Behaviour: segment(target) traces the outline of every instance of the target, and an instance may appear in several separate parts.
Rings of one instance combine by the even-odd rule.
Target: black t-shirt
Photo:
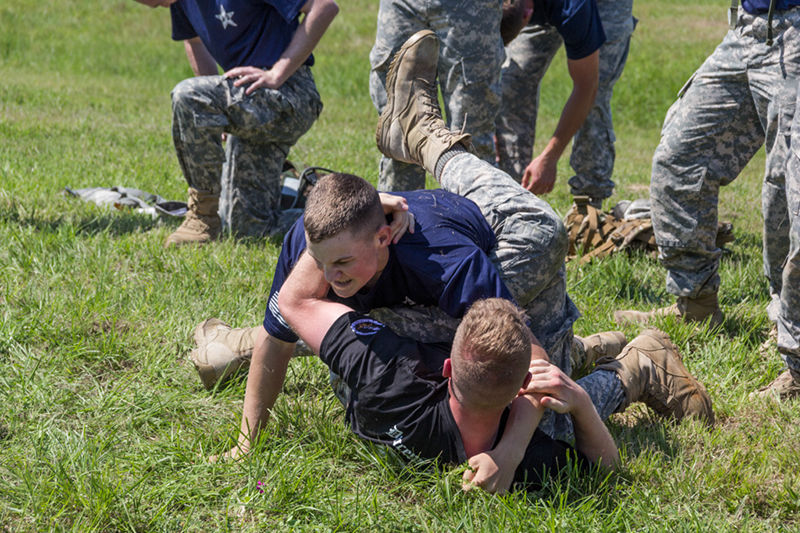
[[[442,375],[443,362],[449,355],[449,346],[442,344],[425,344],[397,335],[382,323],[352,311],[340,317],[328,331],[321,345],[320,356],[323,362],[346,382],[352,391],[346,417],[354,433],[363,439],[391,446],[407,459],[438,459],[444,463],[459,464],[467,460],[459,431],[449,407],[448,381]],[[542,471],[554,472],[567,463],[567,455],[578,456],[581,463],[588,463],[579,453],[566,443],[551,438],[537,429],[515,474],[514,481],[530,483],[529,489],[540,485]],[[508,414],[507,409],[502,418],[498,439],[502,434]]]

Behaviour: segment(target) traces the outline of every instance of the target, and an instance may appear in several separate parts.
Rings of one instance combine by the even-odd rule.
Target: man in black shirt
[[[323,299],[326,287],[308,287],[305,269],[316,268],[308,254],[301,258],[285,283],[303,286],[280,294],[279,301],[281,313],[294,330],[346,385],[347,420],[354,432],[361,438],[391,446],[409,460],[438,458],[445,463],[462,463],[469,459],[473,470],[465,472],[465,481],[469,481],[477,470],[484,467],[481,454],[492,449],[501,436],[508,420],[510,403],[517,402],[524,408],[538,409],[536,421],[547,407],[571,415],[574,422],[577,452],[568,444],[551,438],[537,429],[525,450],[519,450],[520,460],[512,479],[534,487],[540,484],[544,471],[555,471],[565,464],[570,453],[582,462],[597,462],[607,466],[615,466],[619,459],[615,444],[585,391],[556,367],[544,361],[531,361],[531,335],[526,315],[508,300],[492,298],[476,302],[466,314],[457,330],[452,349],[445,345],[421,343],[398,335],[380,322],[355,312],[345,305]],[[518,400],[521,388],[536,392],[540,399],[536,407]]]

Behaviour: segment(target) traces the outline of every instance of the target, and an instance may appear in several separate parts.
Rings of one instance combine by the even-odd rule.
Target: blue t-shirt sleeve
[[[513,302],[514,300],[488,256],[479,249],[475,249],[463,258],[461,262],[449,271],[445,270],[444,285],[439,301],[439,307],[451,316],[458,318],[463,317],[470,305],[479,299],[494,297],[504,298]]]
[[[564,9],[561,14],[562,18],[556,27],[564,41],[567,58],[573,60],[581,59],[590,55],[599,49],[606,40],[606,36],[601,22],[597,5],[595,0],[564,1]]]
[[[286,22],[292,22],[299,16],[302,8],[309,0],[295,0],[291,1],[275,0],[265,0],[265,2],[274,8]]]
[[[303,229],[303,217],[300,217],[285,236],[278,259],[266,308],[263,325],[267,333],[273,337],[286,342],[297,342],[298,338],[281,314],[278,305],[278,296],[281,288],[305,248],[305,235]]]
[[[177,2],[170,5],[170,11],[172,26],[172,39],[178,41],[190,39],[199,36],[190,22],[179,2]]]

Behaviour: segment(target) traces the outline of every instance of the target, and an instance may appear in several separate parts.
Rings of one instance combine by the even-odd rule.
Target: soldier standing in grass
[[[427,29],[435,32],[441,43],[438,65],[438,79],[445,106],[448,124],[454,129],[467,128],[472,134],[474,148],[478,156],[489,162],[494,162],[493,136],[496,116],[500,105],[500,70],[504,56],[503,46],[500,36],[501,9],[498,0],[434,0],[429,2],[420,0],[381,0],[378,13],[376,39],[370,54],[370,95],[377,110],[381,112],[386,103],[385,82],[390,60],[408,37],[420,30]],[[378,190],[397,191],[425,189],[425,171],[421,167],[382,157]]]
[[[672,316],[691,321],[709,320],[712,326],[720,324],[724,318],[718,302],[720,249],[716,245],[719,188],[733,181],[761,146],[766,146],[766,166],[761,198],[764,221],[764,270],[769,282],[771,301],[767,309],[769,318],[778,325],[778,350],[789,368],[759,394],[789,398],[800,393],[800,285],[798,281],[797,234],[797,174],[786,173],[792,148],[790,136],[795,109],[800,66],[800,0],[744,0],[741,7],[731,6],[730,29],[724,39],[682,89],[666,116],[659,145],[654,155],[651,182],[652,221],[660,260],[667,270],[667,291],[678,297],[675,305],[647,312],[619,311],[614,314],[618,321],[648,322],[658,316]],[[791,161],[791,168],[797,169],[796,161]]]
[[[497,152],[499,166],[533,192],[539,194],[550,192],[555,184],[557,163],[571,138],[573,145],[570,163],[576,174],[568,181],[573,195],[588,195],[596,206],[613,193],[614,137],[610,105],[613,88],[624,67],[635,22],[632,13],[632,0],[577,0],[516,0],[515,6],[532,2],[532,18],[516,38],[506,46],[507,57],[502,70],[502,107],[497,119]],[[536,158],[532,157],[538,111],[540,83],[562,42],[565,46],[569,73],[573,83],[573,90],[562,111],[558,126],[544,150]]]
[[[262,236],[275,229],[279,221],[280,179],[283,164],[291,147],[311,126],[323,108],[310,68],[314,61],[312,51],[339,10],[334,0],[267,0],[260,2],[241,0],[217,0],[210,2],[191,0],[137,0],[145,5],[169,7],[172,21],[172,39],[184,41],[186,53],[196,77],[182,81],[172,90],[173,113],[173,139],[181,168],[189,186],[189,210],[182,224],[165,242],[165,246],[206,242],[217,238],[223,226],[239,236]],[[222,135],[227,133],[227,142],[223,150]],[[219,76],[217,64],[223,68],[224,74]]]

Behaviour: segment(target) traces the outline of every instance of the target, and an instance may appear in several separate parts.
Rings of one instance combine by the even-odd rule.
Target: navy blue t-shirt
[[[300,10],[308,0],[180,0],[170,6],[172,22],[172,39],[185,40],[199,36],[214,59],[225,70],[240,66],[268,68],[274,64],[287,47],[298,25]],[[313,55],[304,64],[313,65]]]
[[[769,8],[770,0],[742,0],[741,4],[744,10],[752,14],[763,13],[767,13]],[[776,0],[775,5],[775,11],[782,11],[790,8],[800,6],[800,0]]]
[[[375,284],[346,299],[339,298],[330,290],[328,299],[344,303],[360,312],[365,312],[378,307],[419,304],[438,307],[452,317],[460,318],[474,301],[482,298],[499,297],[514,301],[488,254],[496,247],[495,235],[478,208],[472,201],[440,189],[392,193],[405,198],[415,218],[415,233],[405,233],[398,243],[389,245],[389,260]],[[294,342],[298,339],[280,314],[277,301],[280,288],[306,247],[302,216],[285,236],[273,279],[263,325],[271,336],[287,342]]]
[[[442,344],[425,344],[397,335],[382,323],[352,311],[343,315],[333,324],[324,337],[320,351],[322,361],[346,382],[351,391],[346,417],[354,433],[363,439],[389,446],[409,460],[429,460],[438,458],[442,463],[459,464],[467,460],[460,432],[450,409],[447,379],[442,376],[443,362],[449,355],[449,346]],[[514,480],[530,489],[538,487],[548,473],[553,474],[566,464],[569,456],[577,457],[581,465],[588,465],[588,460],[566,443],[552,439],[537,428],[528,446],[523,460],[515,472]],[[502,437],[508,414],[507,408],[501,420],[497,441]]]
[[[555,27],[564,41],[565,49],[568,59],[575,60],[588,56],[600,48],[606,39],[595,0],[534,0],[534,10],[529,24],[548,25]]]

